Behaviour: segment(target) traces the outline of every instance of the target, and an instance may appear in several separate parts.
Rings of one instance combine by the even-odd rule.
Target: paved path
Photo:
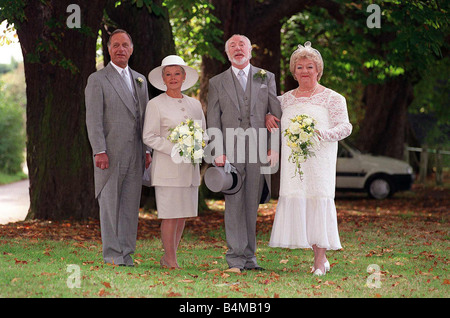
[[[22,221],[26,218],[30,204],[29,193],[29,179],[21,181],[6,185],[0,185],[0,224],[6,224],[12,222]]]

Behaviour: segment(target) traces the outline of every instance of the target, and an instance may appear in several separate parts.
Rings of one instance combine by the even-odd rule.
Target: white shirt
[[[122,68],[116,65],[111,61],[111,63],[113,66],[118,72],[121,76],[123,76],[123,72],[125,72],[126,78],[128,82],[127,84],[130,89],[132,86],[131,76],[128,65],[124,68]]]
[[[242,70],[244,71],[245,75],[247,78],[248,79],[249,72],[250,68],[250,63],[243,69]],[[233,66],[232,65],[232,70],[236,76],[238,78],[239,78],[238,74],[241,69],[237,68]]]

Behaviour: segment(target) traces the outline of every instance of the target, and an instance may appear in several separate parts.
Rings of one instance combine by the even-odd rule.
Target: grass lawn
[[[226,245],[223,229],[223,201],[209,201],[211,211],[200,217],[188,221],[178,254],[179,263],[182,269],[176,270],[160,268],[159,261],[163,253],[159,235],[159,221],[151,214],[141,215],[137,247],[134,257],[136,266],[132,268],[107,265],[103,264],[98,222],[93,220],[82,223],[28,221],[0,226],[0,297],[19,298],[137,297],[178,298],[356,298],[448,298],[450,294],[449,256],[448,189],[437,195],[440,205],[417,197],[417,193],[406,193],[385,201],[368,200],[364,198],[348,199],[336,199],[340,234],[343,250],[327,252],[332,271],[321,277],[312,276],[309,272],[313,261],[312,250],[300,249],[295,250],[267,247],[276,204],[276,200],[260,208],[258,220],[258,244],[257,257],[259,265],[267,269],[261,272],[247,271],[240,274],[227,272],[225,257]]]

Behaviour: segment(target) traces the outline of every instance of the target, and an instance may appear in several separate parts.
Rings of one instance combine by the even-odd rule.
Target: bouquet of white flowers
[[[171,132],[168,138],[171,142],[175,144],[174,148],[185,162],[190,162],[194,165],[201,162],[204,152],[203,148],[205,147],[206,143],[203,139],[203,135],[204,131],[199,123],[189,118],[184,122],[181,123],[176,127],[168,130]]]
[[[318,144],[319,140],[315,131],[316,122],[313,118],[306,115],[298,115],[290,119],[291,122],[288,128],[284,130],[284,135],[286,139],[287,146],[292,150],[288,160],[296,165],[295,175],[292,177],[295,177],[298,171],[301,179],[303,174],[300,167],[301,163],[305,162],[308,157],[315,155],[313,151]]]

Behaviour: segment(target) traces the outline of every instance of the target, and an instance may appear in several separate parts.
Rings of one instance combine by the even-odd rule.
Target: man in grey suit
[[[224,72],[210,79],[209,84],[207,118],[208,129],[215,128],[222,130],[224,148],[223,152],[217,150],[214,155],[215,166],[224,166],[227,160],[236,168],[243,178],[243,184],[240,190],[232,195],[225,195],[225,227],[228,250],[225,258],[230,268],[240,270],[262,270],[256,259],[256,223],[258,207],[264,190],[264,202],[270,198],[270,174],[262,174],[261,169],[263,162],[273,155],[270,148],[265,159],[255,155],[255,148],[261,148],[266,149],[268,138],[262,138],[263,142],[259,142],[261,133],[267,133],[265,123],[265,117],[269,112],[281,119],[281,108],[276,92],[276,86],[274,74],[250,65],[251,51],[251,43],[247,37],[240,35],[234,35],[225,43],[225,49],[232,66]],[[227,148],[227,144],[234,145]]]
[[[131,37],[125,30],[117,29],[111,35],[108,42],[108,50],[112,61],[104,68],[90,75],[85,90],[86,114],[86,121],[89,139],[93,150],[95,167],[94,168],[95,195],[98,199],[100,210],[100,220],[103,249],[103,257],[106,264],[133,266],[133,260],[131,256],[134,252],[136,244],[138,216],[144,166],[148,167],[151,161],[150,153],[146,153],[146,149],[142,140],[142,132],[145,108],[149,98],[146,78],[128,67],[128,61],[133,51],[133,45]]]

